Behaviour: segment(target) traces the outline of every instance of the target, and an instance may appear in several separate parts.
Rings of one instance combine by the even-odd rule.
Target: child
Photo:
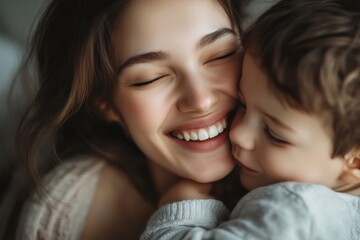
[[[360,239],[360,229],[360,184],[360,5],[360,1],[342,0],[283,0],[266,12],[244,35],[243,44],[245,51],[242,78],[239,85],[240,106],[230,132],[235,160],[241,168],[240,179],[242,184],[251,191],[238,204],[228,218],[227,210],[220,201],[209,199],[210,186],[187,182],[183,182],[169,191],[163,198],[162,204],[177,200],[209,198],[206,200],[181,201],[161,207],[153,216],[142,239],[274,239],[278,240],[311,239]]]

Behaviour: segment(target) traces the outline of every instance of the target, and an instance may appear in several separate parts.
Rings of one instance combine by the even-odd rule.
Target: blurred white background
[[[12,146],[12,141],[17,120],[14,116],[9,114],[6,98],[9,87],[13,77],[20,64],[26,45],[28,34],[39,10],[45,2],[45,0],[0,0],[0,165],[4,162],[8,155],[10,146]],[[15,94],[16,98],[21,98],[21,94],[17,92]]]

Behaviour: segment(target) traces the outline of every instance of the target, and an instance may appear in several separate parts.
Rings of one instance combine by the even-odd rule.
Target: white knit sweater
[[[19,227],[17,233],[17,239],[35,240],[42,239],[50,240],[67,239],[72,240],[79,239],[81,235],[89,208],[102,170],[106,163],[98,160],[85,158],[76,159],[62,163],[45,177],[43,184],[45,190],[44,194],[35,193],[27,202],[23,210]]]

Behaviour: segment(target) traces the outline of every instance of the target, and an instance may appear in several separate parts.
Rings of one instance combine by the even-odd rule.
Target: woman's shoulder
[[[100,179],[90,208],[88,214],[84,228],[83,227],[82,239],[138,239],[145,227],[148,219],[154,210],[152,206],[144,198],[139,191],[135,188],[127,174],[119,169],[108,164],[104,169]]]
[[[152,206],[144,200],[144,199],[134,186],[126,173],[117,167],[103,160],[89,157],[78,157],[73,159],[69,159],[63,162],[52,171],[44,178],[43,185],[45,191],[45,195],[34,194],[28,201],[23,211],[22,216],[18,230],[18,238],[23,239],[111,239],[137,239],[145,226],[147,221],[153,210]]]
[[[19,227],[18,236],[21,239],[36,239],[40,238],[47,239],[76,239],[81,233],[86,216],[102,172],[106,167],[106,162],[98,159],[87,157],[78,157],[62,162],[43,179],[41,191],[34,193],[27,201],[22,213]]]
[[[90,179],[94,180],[98,178],[103,170],[106,166],[106,161],[97,158],[86,156],[80,156],[67,159],[61,163],[49,173],[47,175],[44,179],[42,183],[46,191],[49,191],[50,194],[58,194],[58,192],[63,192],[65,188],[67,192],[70,189],[79,189],[80,186],[84,185],[88,185]]]

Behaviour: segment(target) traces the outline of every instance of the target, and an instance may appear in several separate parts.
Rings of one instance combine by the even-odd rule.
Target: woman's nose
[[[246,150],[250,151],[254,149],[255,145],[255,136],[256,132],[254,128],[251,126],[250,121],[245,112],[238,110],[232,124],[229,135],[232,144],[236,145],[245,150]]]
[[[206,84],[205,80],[203,81],[198,79],[193,81],[187,80],[188,83],[183,83],[181,89],[182,93],[180,94],[180,98],[177,105],[178,109],[182,112],[205,112],[211,110],[214,105],[218,102],[218,97],[216,92],[216,88],[210,84]]]

